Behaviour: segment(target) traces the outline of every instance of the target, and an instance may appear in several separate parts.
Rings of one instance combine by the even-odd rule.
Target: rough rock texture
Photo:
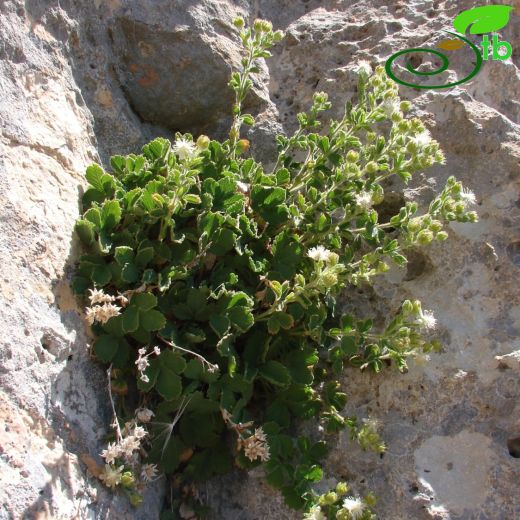
[[[0,519],[159,518],[163,483],[151,488],[144,506],[135,513],[122,497],[109,494],[89,473],[100,460],[101,439],[110,421],[103,371],[89,360],[87,331],[67,285],[78,250],[71,236],[86,164],[94,160],[106,161],[110,154],[132,152],[153,135],[169,135],[178,130],[224,136],[230,98],[226,83],[231,65],[237,63],[237,44],[229,23],[236,14],[267,17],[288,33],[261,74],[269,75],[269,91],[258,87],[250,100],[251,110],[260,114],[252,135],[255,153],[271,154],[270,139],[281,125],[291,131],[296,113],[307,107],[314,90],[328,91],[339,115],[343,102],[354,94],[353,64],[360,59],[382,64],[391,53],[432,41],[460,10],[474,6],[473,2],[414,0],[409,2],[226,0],[140,2],[136,0],[78,1],[15,0],[0,2],[0,241],[2,321],[0,360]],[[520,298],[517,285],[520,272],[520,2],[513,0],[517,12],[500,35],[514,46],[513,57],[505,62],[487,62],[473,82],[445,91],[420,91],[402,87],[401,96],[415,101],[417,111],[447,154],[447,166],[430,169],[403,193],[401,185],[389,186],[388,207],[408,197],[425,204],[450,174],[455,174],[477,193],[480,225],[452,225],[449,242],[417,251],[405,271],[392,271],[372,289],[345,294],[345,305],[385,320],[405,297],[419,298],[436,314],[445,351],[425,366],[412,366],[407,375],[346,373],[344,385],[350,397],[349,411],[381,419],[388,451],[382,459],[362,452],[341,435],[327,463],[329,482],[347,477],[356,493],[371,489],[379,496],[378,513],[383,519],[513,520],[520,517],[520,500],[517,489],[520,473]],[[299,518],[284,507],[279,496],[264,484],[258,471],[248,475],[236,473],[212,483],[202,490],[218,519],[243,520]],[[464,75],[469,64],[457,53],[453,69]]]

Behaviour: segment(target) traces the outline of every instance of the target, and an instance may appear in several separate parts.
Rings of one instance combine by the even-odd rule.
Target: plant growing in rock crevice
[[[389,264],[406,265],[406,249],[446,239],[445,224],[450,221],[475,222],[476,213],[466,210],[475,198],[453,178],[422,214],[414,202],[409,202],[386,223],[378,222],[377,206],[384,200],[383,180],[395,175],[406,183],[417,172],[445,158],[419,119],[404,117],[411,103],[400,101],[395,84],[385,76],[384,70],[362,62],[357,69],[359,80],[357,105],[347,104],[344,116],[319,134],[321,114],[331,106],[325,93],[315,93],[309,113],[298,114],[299,129],[291,136],[277,136],[279,154],[274,168],[266,171],[260,162],[245,156],[249,143],[240,137],[241,126],[254,124],[254,118],[241,110],[259,59],[269,57],[269,48],[283,36],[261,19],[249,30],[240,18],[236,22],[245,50],[242,70],[232,74],[230,85],[236,93],[231,132],[226,142],[177,134],[174,143],[160,137],[143,147],[142,154],[111,157],[111,174],[94,164],[85,173],[90,186],[83,195],[84,215],[76,222],[76,231],[89,252],[81,257],[73,289],[90,299],[86,317],[96,336],[92,353],[109,367],[109,393],[114,412],[114,433],[102,455],[106,464],[101,477],[107,486],[125,491],[134,505],[140,504],[143,487],[160,474],[174,475],[173,484],[178,490],[168,518],[177,518],[173,505],[203,516],[203,507],[189,495],[193,484],[230,470],[235,465],[245,469],[263,464],[268,483],[280,489],[288,505],[304,511],[305,518],[371,519],[374,498],[353,496],[344,482],[324,495],[317,495],[312,486],[323,477],[322,463],[327,453],[328,435],[347,428],[364,449],[385,450],[374,422],[341,415],[347,399],[337,379],[347,365],[378,372],[391,363],[404,371],[408,356],[421,356],[438,347],[430,337],[436,319],[417,302],[407,301],[386,325],[342,314],[335,301],[341,291],[367,282],[389,269]],[[322,440],[293,435],[297,421],[317,420],[326,432]]]

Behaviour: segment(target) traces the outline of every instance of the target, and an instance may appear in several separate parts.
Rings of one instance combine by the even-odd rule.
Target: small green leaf
[[[94,242],[95,236],[95,226],[90,222],[86,220],[78,220],[75,225],[75,231],[78,235],[80,239],[86,246],[90,246]]]
[[[94,187],[97,191],[104,192],[103,184],[102,180],[105,173],[101,167],[97,164],[93,164],[86,168],[86,178],[90,185]]]
[[[226,228],[221,228],[216,231],[211,237],[211,241],[212,245],[210,246],[209,251],[217,256],[223,256],[233,248],[235,244],[236,240],[236,235],[230,230]]]
[[[157,299],[152,293],[146,292],[138,293],[134,294],[131,300],[131,305],[135,305],[144,311],[151,309],[157,306]]]
[[[127,263],[133,262],[134,258],[134,253],[132,248],[127,246],[120,246],[115,248],[115,254],[114,252],[115,259],[118,264],[123,267]]]
[[[227,314],[229,319],[234,326],[242,332],[246,332],[254,323],[254,318],[249,308],[245,307],[237,306],[227,310]]]
[[[172,371],[177,374],[181,374],[185,369],[187,365],[185,360],[181,354],[178,351],[176,352],[169,350],[163,350],[159,357],[159,361],[162,367],[166,368]]]
[[[97,230],[101,229],[101,213],[97,206],[86,211],[83,218],[87,220],[93,224]]]
[[[133,332],[137,330],[139,326],[139,312],[138,308],[132,305],[125,310],[122,315],[122,325],[125,333],[129,332]]]
[[[209,322],[211,327],[217,335],[221,338],[224,336],[229,329],[231,323],[229,319],[225,316],[221,315],[211,315]]]
[[[98,287],[102,287],[109,283],[112,278],[112,273],[108,265],[97,265],[93,267],[91,276],[92,280]]]
[[[156,331],[162,329],[166,324],[166,319],[162,313],[156,310],[140,311],[140,323],[144,330],[149,331]]]
[[[97,338],[94,343],[93,348],[94,352],[99,359],[105,363],[109,363],[115,356],[117,352],[119,344],[118,338],[110,335],[102,335]]]
[[[147,247],[139,250],[136,256],[135,263],[139,269],[144,269],[147,265],[153,258],[155,254],[153,247]]]
[[[312,482],[319,482],[323,477],[323,470],[318,465],[314,465],[309,468],[309,469],[305,471],[304,476],[305,479]]]
[[[106,202],[103,206],[101,215],[102,225],[103,230],[111,230],[120,222],[121,218],[121,208],[117,200],[111,200]]]
[[[269,361],[259,368],[259,372],[262,377],[274,385],[283,387],[290,385],[291,379],[289,373],[287,369],[282,363],[275,361]]]
[[[139,278],[139,270],[135,264],[131,263],[126,263],[121,272],[121,277],[125,282],[130,283],[135,283]]]
[[[344,355],[349,356],[356,354],[358,352],[359,348],[357,340],[352,336],[345,336],[341,338],[341,350]]]
[[[173,371],[163,367],[161,368],[157,379],[156,388],[159,394],[165,399],[169,401],[179,397],[182,392],[182,385],[180,377]]]
[[[269,319],[267,323],[268,329],[270,334],[277,334],[280,330],[280,328],[286,329],[290,329],[294,324],[294,319],[290,314],[282,312],[275,312]]]

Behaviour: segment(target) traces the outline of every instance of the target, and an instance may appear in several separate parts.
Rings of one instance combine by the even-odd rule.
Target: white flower
[[[157,474],[157,466],[154,464],[145,464],[142,466],[141,473],[141,479],[145,482],[147,483],[153,480]]]
[[[327,262],[330,257],[331,252],[327,249],[320,245],[319,246],[309,249],[307,253],[307,256],[316,261],[323,261]]]
[[[182,138],[175,141],[175,143],[173,147],[173,151],[178,155],[179,159],[183,161],[189,159],[191,159],[196,156],[197,152],[197,148],[194,142]]]
[[[86,316],[87,322],[91,325],[96,321],[97,321],[103,324],[107,322],[111,317],[118,316],[120,313],[121,307],[118,306],[111,303],[105,303],[102,305],[97,305],[90,307],[86,309]]]
[[[136,426],[134,429],[133,434],[137,439],[141,439],[145,437],[147,434],[146,430],[142,427],[140,426]]]
[[[361,76],[367,77],[368,76],[372,73],[372,68],[370,63],[366,60],[362,60],[357,63],[357,64],[355,68],[353,69],[355,73]]]
[[[360,191],[355,197],[356,203],[360,208],[366,211],[368,211],[372,206],[372,194],[368,192],[364,191]]]
[[[139,421],[145,423],[149,422],[154,415],[153,411],[150,410],[146,408],[141,408],[137,410],[136,411],[136,416]]]
[[[108,464],[110,464],[114,463],[115,459],[120,456],[121,452],[120,446],[117,444],[113,443],[109,443],[106,449],[102,451],[101,455],[105,460]]]
[[[95,308],[89,308],[91,307],[87,308],[86,309],[86,321],[90,324],[88,325],[93,325],[94,322],[96,318],[96,312]]]
[[[103,290],[93,289],[89,289],[90,293],[89,297],[91,305],[93,305],[97,303],[109,303],[115,301],[115,297],[104,293]]]
[[[140,348],[138,351],[139,356],[144,356],[146,353],[146,348]]]
[[[147,375],[143,374],[140,377],[141,381],[145,382],[143,383],[148,383],[149,381],[149,377]]]
[[[435,328],[436,326],[437,321],[432,312],[430,311],[422,311],[420,315],[419,320],[420,324],[426,329],[431,330]]]
[[[157,356],[160,355],[161,351],[159,347],[157,346],[155,346],[153,350],[154,350],[154,352]]]
[[[398,98],[388,98],[390,99],[385,99],[381,106],[382,109],[384,113],[387,117],[391,117],[394,114],[400,112],[400,102]]]
[[[353,520],[358,519],[362,515],[365,508],[365,505],[359,497],[353,498],[355,497],[346,497],[343,503],[343,508],[349,512]]]
[[[414,136],[411,140],[417,147],[417,148],[421,149],[427,146],[431,143],[431,135],[429,131],[425,130]]]
[[[319,506],[313,506],[304,516],[304,520],[327,520],[327,518]]]
[[[246,194],[249,192],[250,186],[250,185],[241,181],[237,181],[236,185],[237,185],[238,190],[244,194]]]
[[[149,362],[147,358],[145,357],[139,357],[136,361],[135,363],[139,372],[144,372],[149,365]]]
[[[122,451],[126,457],[131,457],[133,452],[138,449],[139,449],[140,445],[138,438],[131,436],[127,436],[121,441],[120,446]]]
[[[262,428],[257,428],[252,436],[245,439],[238,438],[238,442],[239,448],[243,448],[245,456],[250,460],[253,461],[259,458],[262,462],[268,461],[270,457],[269,448],[265,434]]]
[[[254,435],[258,441],[265,442],[266,442],[267,438],[262,428],[261,427],[256,429],[255,428],[255,433]]]
[[[465,203],[469,205],[472,205],[476,203],[476,197],[474,193],[471,190],[463,188],[463,189],[460,195],[461,200]]]
[[[121,480],[122,472],[125,466],[120,466],[119,469],[106,464],[104,469],[102,473],[101,473],[99,477],[105,484],[108,488],[113,488],[120,484]]]

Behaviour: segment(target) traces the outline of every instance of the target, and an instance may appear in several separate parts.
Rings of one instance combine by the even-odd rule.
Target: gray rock
[[[225,137],[232,97],[227,85],[229,72],[239,61],[237,40],[230,23],[235,14],[268,18],[288,34],[261,72],[269,87],[257,85],[248,103],[258,122],[249,134],[255,156],[273,160],[272,138],[283,128],[292,132],[297,112],[307,109],[314,90],[326,90],[335,104],[332,115],[340,115],[344,101],[354,96],[356,82],[351,68],[360,58],[382,64],[391,53],[427,42],[463,9],[474,6],[469,0],[452,4],[420,0],[390,3],[362,0],[356,3],[337,0],[297,2],[205,0],[200,2],[79,1],[9,0],[0,7],[0,249],[0,293],[3,330],[0,352],[0,519],[94,519],[159,518],[165,483],[150,487],[143,507],[134,511],[123,497],[109,493],[87,470],[101,462],[102,437],[109,427],[105,374],[89,357],[90,338],[68,284],[79,251],[72,234],[86,165],[95,160],[106,163],[110,154],[135,152],[149,138],[179,130]],[[346,294],[344,303],[363,315],[386,319],[406,297],[418,298],[436,314],[445,349],[425,366],[413,365],[405,376],[391,372],[376,376],[348,370],[343,381],[349,400],[347,412],[380,419],[388,450],[382,459],[363,452],[341,434],[326,464],[328,484],[347,477],[355,494],[373,490],[379,498],[377,511],[384,520],[420,519],[491,520],[520,518],[520,505],[516,485],[520,477],[520,386],[518,380],[520,298],[518,293],[520,198],[519,62],[520,26],[515,17],[501,33],[516,52],[508,62],[487,62],[472,82],[444,91],[420,91],[403,87],[400,95],[415,102],[415,113],[423,119],[446,153],[447,165],[427,170],[406,189],[396,182],[387,189],[394,194],[384,204],[413,198],[424,205],[453,173],[478,194],[479,225],[452,225],[448,242],[415,252],[406,270],[394,270],[363,294]],[[217,519],[299,519],[263,481],[259,471],[247,475],[238,471],[201,488]],[[469,65],[462,56],[453,58],[453,78]]]

